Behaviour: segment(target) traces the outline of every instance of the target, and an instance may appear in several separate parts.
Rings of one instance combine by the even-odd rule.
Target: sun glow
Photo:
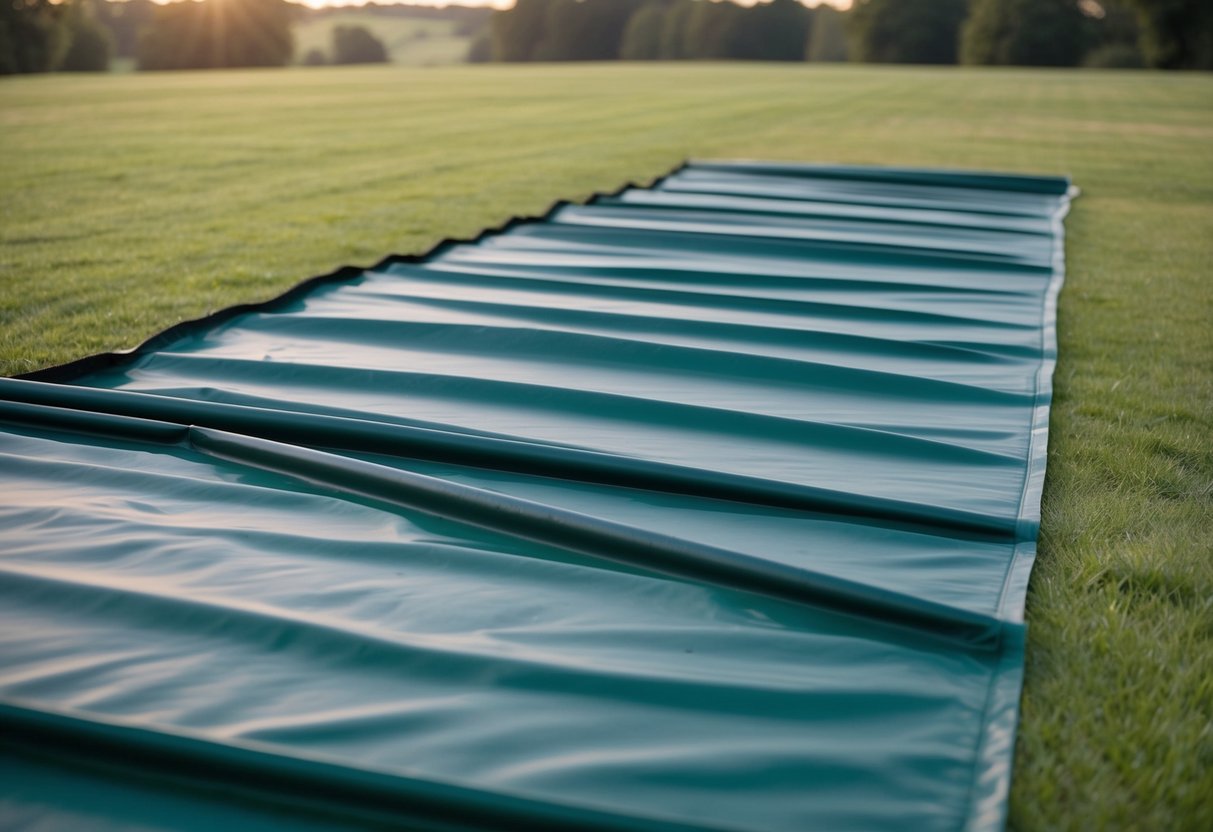
[[[429,2],[417,0],[413,2],[405,2],[398,5],[410,5],[436,7],[455,5],[485,7],[500,9],[510,8],[515,4],[515,0],[433,0]],[[297,2],[312,8],[323,8],[367,5],[366,2],[383,2],[383,0],[288,0],[292,2]],[[801,0],[807,6],[827,5],[842,9],[850,8],[852,0]],[[741,5],[753,5],[764,0],[731,0]],[[154,0],[158,2],[168,2],[171,0]]]

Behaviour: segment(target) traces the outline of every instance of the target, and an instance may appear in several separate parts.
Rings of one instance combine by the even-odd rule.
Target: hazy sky
[[[506,8],[514,5],[514,0],[413,0],[412,5],[422,5],[433,6],[455,4],[473,6],[490,6],[496,8]],[[354,5],[363,5],[366,0],[295,0],[314,7]],[[807,6],[815,6],[824,3],[842,8],[850,6],[852,0],[802,0]],[[758,0],[733,0],[742,5],[752,5]],[[390,2],[390,0],[377,0],[377,2]]]

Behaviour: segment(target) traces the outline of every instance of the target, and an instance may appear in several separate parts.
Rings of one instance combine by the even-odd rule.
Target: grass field
[[[451,20],[372,15],[364,13],[331,14],[320,17],[310,17],[294,26],[296,62],[300,62],[311,49],[318,48],[331,59],[332,47],[332,31],[338,26],[364,26],[385,44],[391,63],[410,66],[424,66],[458,64],[464,61],[472,39],[468,36],[456,34],[456,23]]]
[[[1030,587],[1027,679],[1012,798],[1014,829],[1213,830],[1213,227],[1213,76],[1109,72],[865,68],[843,66],[593,65],[406,69],[398,67],[32,78],[0,81],[0,370],[12,374],[102,350],[129,346],[174,322],[230,304],[267,298],[303,278],[345,263],[367,264],[390,252],[419,252],[444,236],[470,235],[511,215],[540,213],[552,201],[659,175],[685,157],[751,157],[1071,173],[1084,192],[1067,222],[1068,281],[1060,305],[1061,360],[1057,373],[1041,552]]]

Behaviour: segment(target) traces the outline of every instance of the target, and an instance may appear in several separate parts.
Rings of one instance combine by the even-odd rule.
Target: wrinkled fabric
[[[316,279],[267,304],[237,308],[169,329],[130,354],[109,354],[0,383],[0,818],[15,828],[181,829],[290,828],[777,830],[1001,829],[1005,816],[1023,661],[1023,602],[1037,538],[1055,348],[1055,303],[1064,273],[1062,221],[1074,192],[1066,179],[917,170],[702,161],[646,187],[632,187],[467,241]]]

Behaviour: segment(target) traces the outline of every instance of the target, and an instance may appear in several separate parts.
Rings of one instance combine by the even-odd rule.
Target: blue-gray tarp
[[[277,300],[174,327],[132,353],[100,356],[0,384],[0,819],[18,828],[203,829],[398,827],[425,829],[987,830],[1004,825],[1023,661],[1023,601],[1038,530],[1069,182],[1061,178],[751,163],[694,163],[665,178],[430,252],[315,279]]]

